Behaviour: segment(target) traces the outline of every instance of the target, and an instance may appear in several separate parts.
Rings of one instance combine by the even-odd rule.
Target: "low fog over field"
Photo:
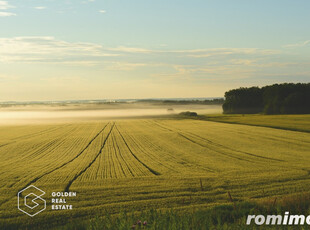
[[[173,104],[166,105],[149,103],[109,103],[105,104],[36,104],[14,105],[8,105],[0,107],[0,125],[25,124],[30,123],[61,122],[90,120],[111,119],[134,118],[161,116],[177,114],[184,111],[191,111],[196,112],[199,114],[208,114],[221,113],[222,109],[221,105],[188,104],[187,105],[177,104],[173,105]]]

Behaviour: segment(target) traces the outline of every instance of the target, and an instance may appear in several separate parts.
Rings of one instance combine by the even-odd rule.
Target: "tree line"
[[[215,99],[196,100],[198,99],[181,100],[173,99],[167,100],[169,99],[141,99],[136,102],[138,103],[150,103],[154,104],[173,105],[189,105],[193,104],[210,105],[222,105],[224,102],[224,98],[214,98]]]
[[[225,101],[223,105],[223,110],[225,114],[252,114],[256,113],[275,114],[306,114],[310,113],[310,83],[286,83],[282,84],[276,84],[263,87],[254,87],[246,88],[242,87],[238,89],[234,89],[226,92],[225,95]]]

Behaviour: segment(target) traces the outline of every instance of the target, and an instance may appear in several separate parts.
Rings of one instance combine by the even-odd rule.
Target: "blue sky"
[[[121,98],[186,97],[203,97],[222,96],[227,89],[243,86],[262,85],[285,82],[310,82],[310,42],[309,17],[310,1],[304,0],[293,1],[281,0],[235,0],[193,1],[173,0],[165,1],[135,0],[8,0],[0,2],[0,101],[15,100],[44,100]]]

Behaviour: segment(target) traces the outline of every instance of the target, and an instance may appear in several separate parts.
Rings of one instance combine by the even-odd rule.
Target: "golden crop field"
[[[310,190],[310,133],[284,130],[270,128],[187,119],[121,119],[57,124],[41,124],[8,126],[0,125],[0,208],[0,221],[8,223],[38,223],[43,220],[47,223],[63,223],[68,219],[93,217],[104,212],[117,213],[123,210],[136,211],[153,208],[159,209],[166,208],[186,209],[191,208],[205,208],[229,202],[228,191],[235,200],[252,200],[264,197],[275,197]],[[17,192],[29,185],[35,185],[46,192],[45,197],[49,208],[32,219],[27,216],[16,208]],[[69,198],[74,210],[55,211],[50,209],[52,191],[74,191],[78,196]]]
[[[214,115],[209,115],[203,116],[203,120],[204,119],[211,121],[222,122],[234,124],[242,124],[258,126],[276,128],[290,130],[295,131],[310,132],[310,116],[301,114],[297,115],[275,115],[253,114],[216,114]]]

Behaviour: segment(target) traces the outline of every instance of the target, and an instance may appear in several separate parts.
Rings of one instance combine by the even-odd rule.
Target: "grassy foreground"
[[[302,214],[306,216],[310,214],[310,193],[304,193],[302,194],[292,195],[284,197],[278,201],[270,199],[265,199],[258,202],[234,202],[233,204],[221,205],[208,209],[203,209],[197,210],[193,208],[189,210],[167,210],[163,211],[157,210],[149,210],[139,213],[130,213],[122,212],[121,214],[112,216],[106,213],[89,221],[70,223],[62,227],[56,228],[58,230],[72,230],[76,229],[83,230],[120,230],[135,229],[170,230],[223,230],[270,229],[308,229],[308,225],[290,226],[277,226],[265,225],[259,226],[254,224],[246,225],[246,221],[247,215],[284,215],[285,211],[289,210],[293,214]]]

